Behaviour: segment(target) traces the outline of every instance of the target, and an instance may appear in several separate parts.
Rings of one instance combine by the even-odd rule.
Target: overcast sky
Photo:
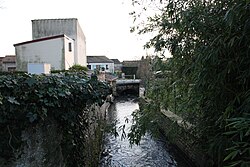
[[[32,40],[32,33],[31,20],[38,19],[72,18],[77,18],[86,37],[87,55],[105,55],[110,58],[117,58],[121,61],[139,59],[144,55],[146,55],[146,51],[143,50],[143,45],[145,42],[139,35],[129,33],[130,28],[133,24],[132,17],[128,14],[133,10],[130,0],[39,0],[0,0],[0,19],[1,23],[0,30],[0,57],[7,55],[15,55],[15,50],[13,44]]]

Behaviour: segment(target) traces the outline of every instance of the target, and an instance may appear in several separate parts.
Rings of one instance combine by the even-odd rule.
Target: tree
[[[78,64],[74,64],[73,66],[68,69],[71,71],[88,71],[88,68],[84,66]]]
[[[219,0],[215,1],[199,0],[168,0],[164,1],[160,0],[158,3],[158,13],[148,18],[146,24],[144,20],[143,26],[135,26],[132,30],[140,34],[149,33],[154,33],[155,35],[150,41],[146,43],[145,48],[153,47],[156,52],[162,53],[167,49],[171,51],[173,57],[170,61],[162,63],[158,68],[164,73],[166,84],[162,85],[162,97],[168,97],[162,100],[162,104],[169,108],[175,106],[180,115],[186,116],[186,120],[192,120],[195,113],[195,121],[191,122],[196,125],[196,132],[199,137],[199,141],[204,148],[205,152],[209,153],[216,166],[230,165],[233,166],[239,165],[246,166],[250,164],[250,133],[249,129],[250,87],[250,17],[250,0],[244,0],[240,1],[234,0]],[[174,101],[178,103],[175,105],[171,99],[173,92],[170,88],[174,86],[175,92]],[[130,14],[139,20],[136,11]],[[140,2],[134,0],[133,2],[134,6]],[[191,114],[186,111],[193,111]]]

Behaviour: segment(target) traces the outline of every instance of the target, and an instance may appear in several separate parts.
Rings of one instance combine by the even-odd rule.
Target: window
[[[70,43],[72,42],[68,43],[68,48],[70,53],[72,50],[72,43]]]
[[[109,69],[107,64],[106,66],[106,70],[108,70]]]
[[[87,68],[91,70],[91,65],[87,65]]]
[[[100,65],[96,65],[96,69],[99,70],[101,69],[101,66]]]

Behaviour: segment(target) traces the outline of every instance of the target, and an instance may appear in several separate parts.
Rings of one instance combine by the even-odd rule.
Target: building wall
[[[86,41],[85,36],[76,18],[71,18],[73,19],[50,19],[32,20],[32,35],[33,39],[37,39],[45,37],[57,35],[64,34],[73,39],[75,42],[74,48],[75,52],[74,58],[75,64],[79,64],[85,66],[87,65],[86,50]]]
[[[4,57],[0,57],[0,70],[1,72],[3,67],[1,66],[3,66],[2,61]]]
[[[76,45],[77,45],[75,49],[77,49],[76,54],[77,55],[75,62],[76,60],[76,64],[80,64],[86,66],[87,64],[86,48],[86,38],[81,28],[79,23],[77,21],[76,24],[77,34],[76,41],[77,41]]]
[[[0,71],[15,71],[16,67],[16,56],[14,55],[6,55],[5,57],[1,57],[0,62]]]
[[[103,66],[105,68],[105,72],[115,73],[114,72],[114,63],[88,63],[88,65],[91,65],[91,70],[95,70],[97,66],[100,66],[100,70]],[[108,69],[106,69],[106,65],[108,65]]]
[[[66,69],[68,69],[73,65],[75,64],[74,57],[75,53],[74,55],[75,52],[74,41],[73,39],[65,38],[64,39],[64,49],[65,47],[64,53],[65,57],[64,55],[64,66],[65,64],[64,69],[68,70]],[[69,44],[70,42],[72,46],[71,45],[71,50],[70,52]]]
[[[114,64],[114,70],[117,72],[121,71],[122,67],[122,64]]]
[[[68,43],[71,42],[73,47],[75,42],[71,39],[64,37],[60,38],[58,38],[47,40],[31,43],[24,44],[15,46],[17,61],[17,70],[20,71],[27,71],[27,64],[30,63],[46,63],[51,64],[51,70],[57,70],[68,69],[68,67],[73,65],[74,63],[74,51],[73,49],[70,53],[68,50]]]
[[[2,66],[2,71],[15,71],[16,69],[16,63],[3,63]]]

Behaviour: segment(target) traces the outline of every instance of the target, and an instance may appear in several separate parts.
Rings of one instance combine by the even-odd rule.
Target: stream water
[[[119,135],[118,137],[113,136],[115,135],[106,134],[104,145],[104,152],[100,162],[100,167],[187,167],[188,165],[181,161],[178,161],[168,148],[166,143],[159,139],[152,138],[149,134],[142,138],[140,145],[130,145],[129,141],[126,137],[122,139],[122,130],[118,131]],[[131,113],[139,108],[139,104],[135,99],[131,98],[120,98],[114,102],[111,106],[108,112],[108,121],[112,121],[117,120],[118,122],[116,125],[118,129],[124,125],[125,125],[124,131],[126,135],[127,134],[131,125],[132,118]]]

